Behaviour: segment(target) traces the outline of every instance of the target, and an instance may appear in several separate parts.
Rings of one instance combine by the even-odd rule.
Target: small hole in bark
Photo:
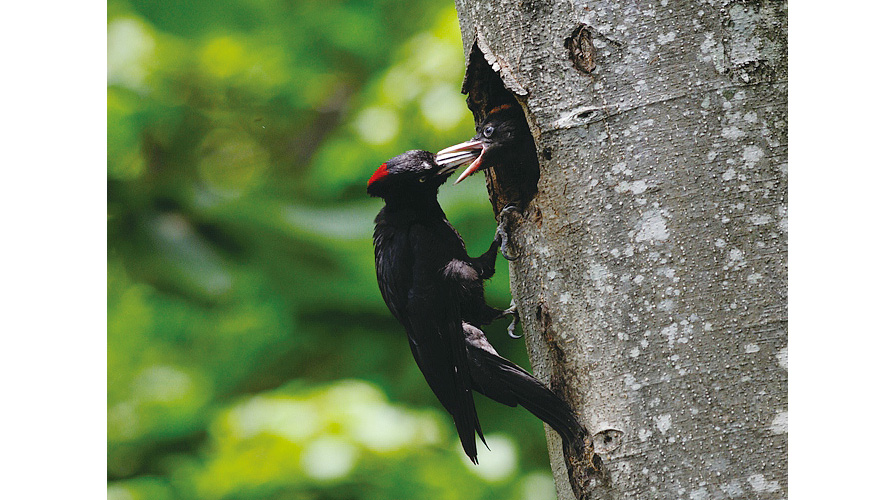
[[[610,452],[616,450],[621,443],[622,437],[624,433],[622,431],[615,429],[606,429],[596,433],[593,437],[594,448],[599,452]]]
[[[590,27],[585,24],[579,24],[571,34],[564,42],[564,46],[568,51],[568,57],[572,62],[574,67],[580,72],[586,74],[591,74],[596,67],[596,50],[593,43],[593,34]]]
[[[543,157],[547,160],[551,160],[552,158],[552,149],[549,147],[545,147],[543,151]]]
[[[593,113],[593,111],[584,111],[576,115],[578,119],[585,119],[590,117]]]

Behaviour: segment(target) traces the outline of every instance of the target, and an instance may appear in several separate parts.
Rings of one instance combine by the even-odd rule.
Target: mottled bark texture
[[[787,3],[759,1],[648,1],[456,0],[466,55],[481,54],[524,109],[536,145],[541,177],[515,224],[512,241],[520,259],[510,264],[511,287],[520,312],[534,371],[574,406],[593,435],[603,471],[583,488],[582,497],[652,499],[786,498],[787,483]],[[547,429],[559,498],[573,498],[558,436]],[[484,102],[490,85],[479,85],[471,70],[465,86],[471,105]],[[507,197],[498,173],[486,173],[496,211]]]

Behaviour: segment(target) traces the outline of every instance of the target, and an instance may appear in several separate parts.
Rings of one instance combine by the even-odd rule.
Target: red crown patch
[[[368,181],[368,186],[370,186],[377,181],[382,178],[389,174],[386,163],[383,163],[373,174]]]

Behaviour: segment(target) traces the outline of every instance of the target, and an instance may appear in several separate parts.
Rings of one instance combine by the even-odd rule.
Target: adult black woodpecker
[[[426,381],[454,421],[463,449],[473,462],[477,463],[475,433],[485,442],[473,399],[472,389],[510,407],[521,404],[549,424],[566,438],[575,441],[583,430],[569,407],[546,387],[525,371],[497,354],[478,327],[489,323],[505,313],[484,303],[483,280],[493,274],[499,239],[498,235],[488,251],[478,258],[469,258],[462,239],[447,220],[437,200],[437,190],[456,168],[457,164],[438,165],[432,152],[414,150],[395,157],[382,164],[368,181],[368,194],[383,198],[385,204],[375,220],[374,238],[376,271],[382,296],[389,309],[406,330],[411,351]]]

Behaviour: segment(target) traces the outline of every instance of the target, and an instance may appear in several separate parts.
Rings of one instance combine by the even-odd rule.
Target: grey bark
[[[536,144],[540,170],[538,191],[511,235],[521,258],[510,264],[510,278],[535,373],[546,382],[557,385],[595,437],[595,451],[602,460],[602,475],[588,483],[584,495],[591,498],[776,499],[787,497],[787,3],[762,1],[646,1],[456,0],[466,55],[477,45],[524,108]],[[547,431],[559,499],[573,498],[558,435]],[[495,198],[499,187],[496,180],[488,185]]]

